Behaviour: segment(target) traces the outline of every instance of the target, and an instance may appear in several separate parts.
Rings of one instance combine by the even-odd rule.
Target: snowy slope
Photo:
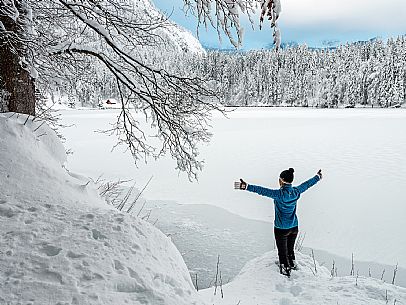
[[[221,298],[221,292],[219,287],[215,296],[213,288],[200,291],[201,295],[211,304],[218,305],[268,305],[272,304],[285,305],[295,304],[332,305],[342,304],[349,305],[375,305],[386,304],[387,297],[389,304],[406,304],[406,289],[392,285],[376,279],[371,278],[351,276],[341,277],[331,277],[330,272],[327,268],[321,266],[316,262],[316,273],[313,259],[309,256],[298,253],[296,258],[299,265],[299,270],[293,271],[290,279],[278,273],[278,267],[275,263],[277,256],[276,251],[271,251],[249,262],[232,282],[223,286],[224,298]]]
[[[168,20],[158,31],[159,35],[166,39],[173,48],[178,51],[188,52],[200,54],[206,53],[205,52],[199,41],[193,36],[191,32],[180,26]],[[153,17],[162,16],[162,14],[154,5],[151,0],[137,0],[139,1],[134,1],[137,8],[147,16]]]
[[[0,286],[0,305],[29,304],[33,305],[56,304],[170,304],[176,305],[189,304],[204,304],[195,291],[182,257],[169,239],[153,226],[137,218],[112,209],[99,199],[95,190],[84,178],[67,172],[61,165],[66,161],[64,148],[54,132],[44,125],[36,129],[40,123],[28,121],[24,126],[24,118],[0,113]]]
[[[193,36],[191,32],[180,26],[172,23],[171,25],[164,30],[171,40],[176,47],[184,52],[189,52],[199,54],[204,54],[205,50],[197,39]]]

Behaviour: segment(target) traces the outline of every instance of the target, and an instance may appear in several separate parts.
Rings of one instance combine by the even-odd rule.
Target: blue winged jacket
[[[248,185],[246,190],[267,197],[274,199],[275,213],[275,218],[274,227],[281,229],[289,229],[298,226],[298,220],[296,214],[296,209],[297,201],[300,197],[301,194],[317,183],[321,178],[317,175],[312,178],[295,187],[290,184],[286,184],[279,189],[269,189],[264,187],[253,185]]]

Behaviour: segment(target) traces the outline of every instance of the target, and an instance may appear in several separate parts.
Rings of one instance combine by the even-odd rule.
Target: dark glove
[[[234,182],[234,189],[245,190],[246,190],[247,186],[247,183],[242,179],[241,178],[239,182]]]
[[[317,172],[317,176],[318,175],[320,179],[322,179],[322,175],[323,177],[321,170],[321,169]]]

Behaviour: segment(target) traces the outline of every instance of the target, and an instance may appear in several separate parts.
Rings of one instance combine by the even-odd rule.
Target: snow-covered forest
[[[239,52],[208,52],[205,60],[196,59],[194,64],[206,74],[220,83],[220,93],[223,100],[227,105],[249,106],[266,105],[336,107],[360,105],[376,107],[392,107],[406,103],[406,36],[385,41],[375,40],[340,46],[336,49],[313,49],[303,46],[284,49],[277,52],[270,50],[251,51],[247,53]]]
[[[161,62],[160,66],[174,72],[192,71],[193,75],[209,80],[224,104],[228,106],[280,106],[349,107],[357,106],[374,107],[398,107],[406,103],[406,35],[384,41],[379,39],[340,46],[334,49],[314,49],[304,46],[290,47],[278,50],[257,50],[248,52],[228,51],[209,51],[204,55],[200,53],[168,52],[166,56],[149,52],[148,61],[154,63]],[[71,97],[77,99],[80,106],[97,106],[98,100],[92,99],[90,95],[107,97],[117,96],[115,81],[99,70],[97,83],[100,92],[95,93],[89,90],[88,83],[84,81],[76,82],[75,94]]]

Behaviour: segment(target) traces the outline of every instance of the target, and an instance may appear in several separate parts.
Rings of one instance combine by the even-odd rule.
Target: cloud
[[[357,31],[374,30],[406,30],[406,1],[404,0],[341,0],[282,0],[282,11],[281,18],[287,26],[291,27],[296,26],[328,25],[331,27],[340,27],[344,30],[352,29]]]

